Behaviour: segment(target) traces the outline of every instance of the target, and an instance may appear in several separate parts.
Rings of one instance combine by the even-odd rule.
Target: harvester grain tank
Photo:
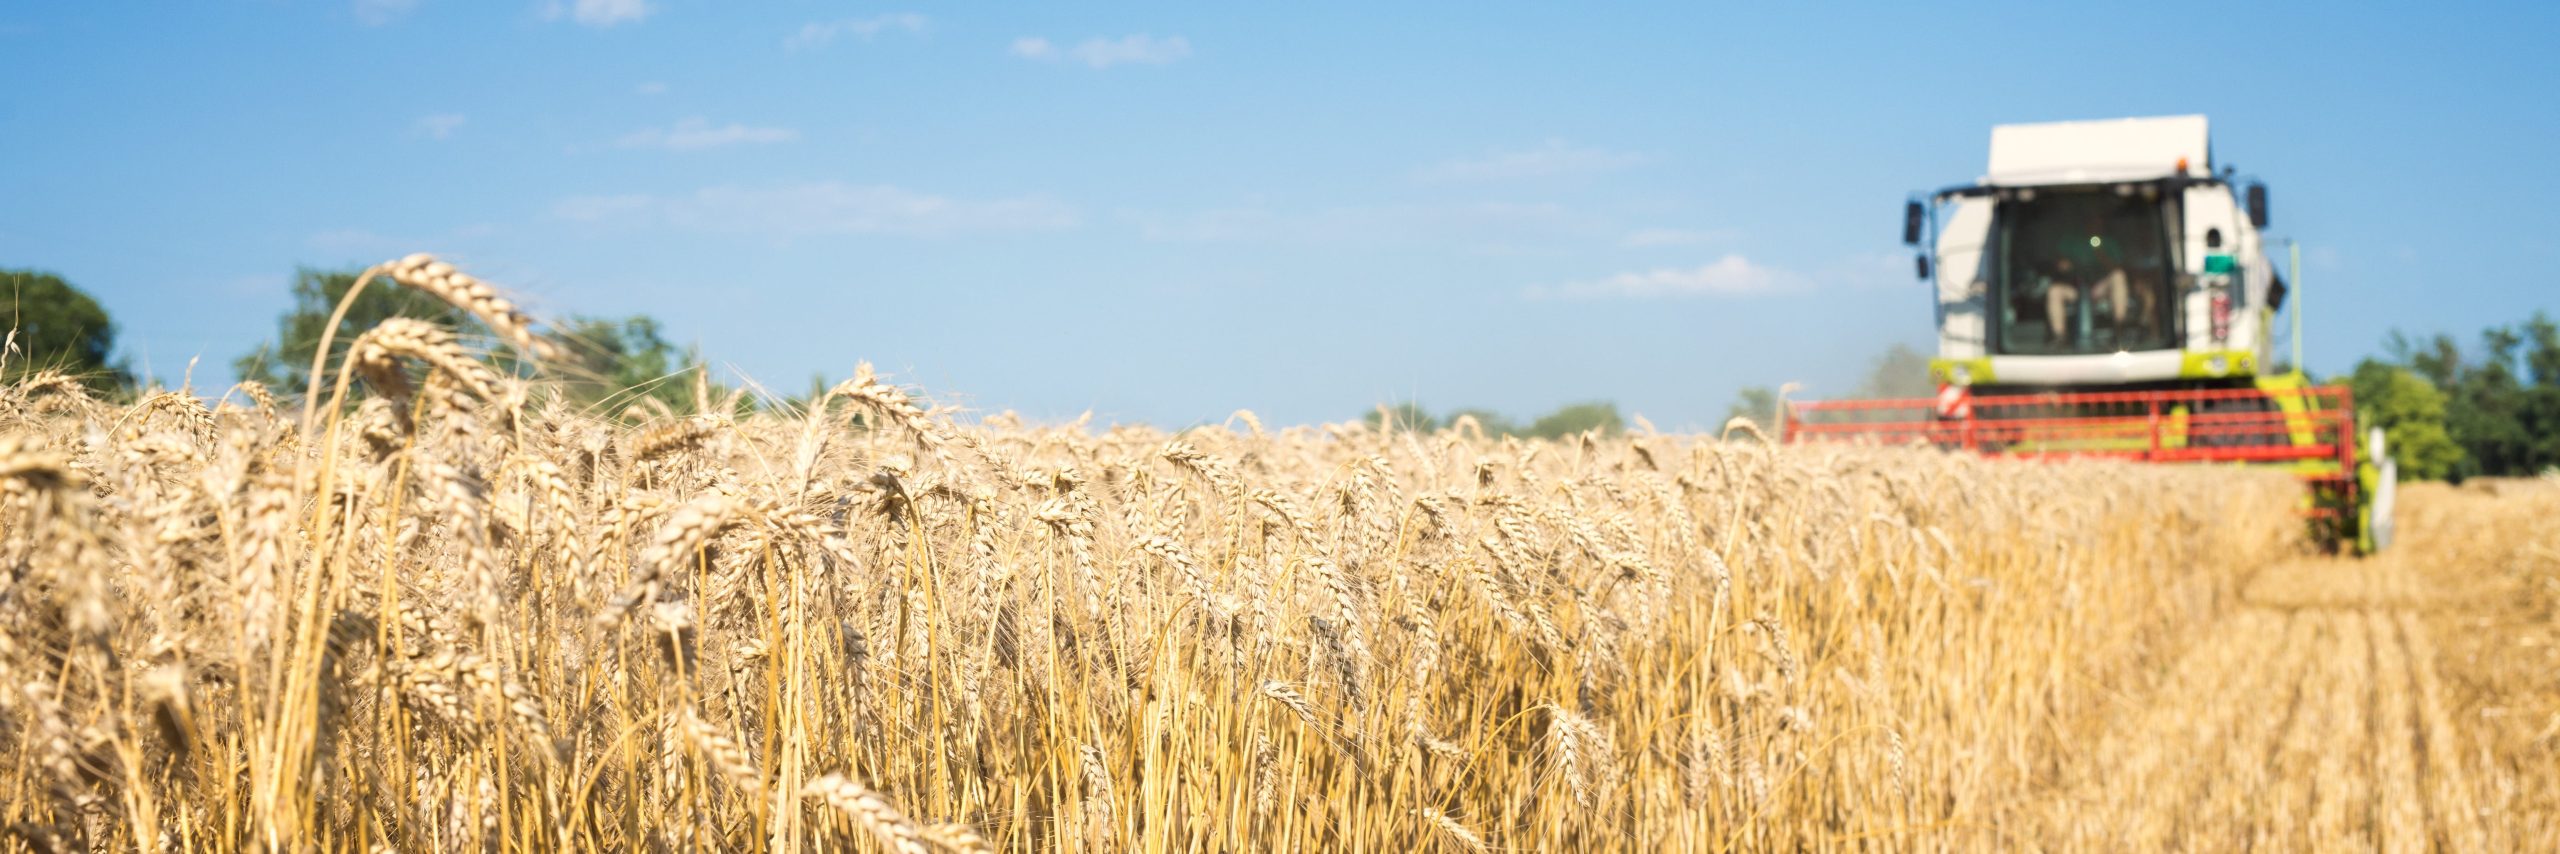
[[[1939,352],[1930,367],[1940,392],[1931,400],[1791,402],[1782,426],[1788,441],[1843,440],[1928,443],[1997,455],[2033,458],[2106,457],[2155,462],[2223,463],[2279,467],[2301,476],[2308,486],[2304,509],[2321,537],[2370,549],[2371,501],[2387,472],[2361,460],[2347,389],[2310,385],[2296,367],[2276,370],[2274,324],[2292,289],[2269,255],[2269,196],[2265,185],[2216,162],[2203,115],[2001,125],[1992,130],[1988,168],[1979,180],[1916,196],[1904,208],[1903,241],[1920,249],[1916,270],[1933,288]]]

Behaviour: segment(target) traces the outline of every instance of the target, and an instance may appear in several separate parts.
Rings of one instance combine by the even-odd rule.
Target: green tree
[[[2451,474],[2465,459],[2464,449],[2455,442],[2447,428],[2447,396],[2411,369],[2367,358],[2357,366],[2349,381],[2357,404],[2359,425],[2384,428],[2387,448],[2404,479],[2441,479]]]
[[[2447,476],[2453,477],[2526,475],[2560,466],[2560,326],[2540,311],[2520,326],[2493,327],[2483,331],[2478,351],[2465,352],[2451,336],[2440,334],[2416,340],[2395,332],[2385,344],[2391,362],[2423,379],[2444,397],[2444,434],[2463,451]],[[2359,383],[2358,394],[2389,395],[2388,388],[2370,391]],[[2378,400],[2359,400],[2360,408],[2371,409]]]
[[[277,336],[234,362],[235,374],[245,381],[259,382],[278,394],[297,397],[307,389],[311,362],[332,313],[354,285],[358,271],[299,268],[292,287],[292,306],[279,317]],[[354,338],[390,317],[408,317],[428,321],[468,333],[483,332],[471,315],[435,297],[379,279],[364,288],[341,321],[332,340],[329,364],[337,364]]]
[[[1776,390],[1767,386],[1752,385],[1743,387],[1729,406],[1725,421],[1729,423],[1733,418],[1742,417],[1765,429],[1775,429],[1779,400]]]
[[[2483,358],[2459,368],[2449,420],[2449,432],[2465,448],[2470,462],[2460,473],[2465,476],[2525,474],[2533,471],[2529,450],[2533,439],[2523,418],[2524,389],[2513,366],[2523,339],[2510,328],[2494,327],[2482,333]]]
[[[694,386],[686,371],[700,368],[699,362],[666,340],[657,321],[643,314],[619,319],[573,316],[553,325],[552,337],[561,354],[551,367],[561,392],[574,404],[618,409],[643,397],[654,398],[676,408],[689,401]]]
[[[5,285],[9,306],[9,351],[0,360],[0,380],[13,382],[37,371],[54,370],[78,377],[92,389],[105,393],[129,388],[133,378],[121,364],[111,360],[116,330],[109,315],[99,303],[55,274],[38,270],[0,269],[0,285]]]
[[[1373,428],[1381,426],[1382,419],[1392,419],[1395,428],[1428,433],[1440,429],[1444,424],[1429,414],[1418,402],[1406,401],[1385,405],[1368,413],[1364,420]]]
[[[1488,437],[1515,436],[1552,439],[1572,436],[1587,430],[1597,430],[1609,436],[1624,431],[1625,420],[1613,402],[1595,401],[1565,405],[1524,426],[1497,411],[1480,408],[1459,409],[1442,418],[1432,417],[1416,403],[1408,402],[1388,406],[1387,411],[1402,427],[1425,431],[1450,428],[1466,418],[1472,418]],[[1363,417],[1373,427],[1381,422],[1379,413],[1374,410]]]
[[[2518,473],[2540,473],[2560,469],[2560,384],[2536,386],[2525,390],[2518,414],[2528,440],[2523,466]]]
[[[1931,398],[1937,390],[1929,372],[1929,357],[1909,345],[1895,343],[1875,359],[1868,375],[1851,396],[1858,398]]]
[[[2524,340],[2531,348],[2527,356],[2528,376],[2537,387],[2560,387],[2560,324],[2556,324],[2545,312],[2537,311],[2524,326]]]
[[[1522,434],[1521,430],[1516,423],[1501,413],[1486,408],[1469,408],[1455,411],[1449,414],[1447,423],[1454,426],[1461,417],[1472,417],[1487,436],[1496,437]]]
[[[2560,467],[2560,327],[2544,312],[2538,311],[2521,328],[2518,335],[2527,384],[2521,389],[2515,410],[2525,438],[2520,473],[2548,471]]]
[[[1533,421],[1526,431],[1528,435],[1539,438],[1559,438],[1575,435],[1588,430],[1598,430],[1604,435],[1614,435],[1624,430],[1624,421],[1615,404],[1604,400],[1566,405]]]
[[[643,314],[617,319],[575,315],[553,325],[545,335],[559,348],[560,356],[545,367],[546,386],[574,404],[616,413],[644,399],[655,399],[680,412],[692,407],[696,383],[686,372],[702,368],[700,360],[667,341],[659,323]],[[279,317],[277,336],[234,362],[235,373],[244,380],[262,383],[278,394],[296,397],[308,388],[311,359],[331,315],[356,282],[357,270],[302,269],[296,270],[292,305]],[[524,374],[530,371],[509,348],[489,341],[486,328],[468,313],[432,295],[378,279],[359,292],[332,336],[329,365],[339,364],[352,340],[389,317],[405,317],[436,323],[489,347],[501,370]],[[726,395],[729,389],[715,384],[709,389],[715,400]]]

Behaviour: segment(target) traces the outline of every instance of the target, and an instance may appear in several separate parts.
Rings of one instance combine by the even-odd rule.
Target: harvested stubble
[[[2426,592],[2416,607],[2444,672],[2439,690],[2444,722],[2428,721],[2429,728],[2459,735],[2421,748],[2437,753],[2421,761],[2472,766],[2472,808],[2484,826],[2488,850],[2560,850],[2560,473],[2529,480],[2475,481],[2460,488],[2422,483],[2402,489],[2399,542],[2392,560]]]
[[[2546,483],[2511,481],[2454,489],[2441,484],[2410,484],[2399,491],[2399,542],[2378,557],[2288,560],[2257,573],[2244,587],[2239,608],[2191,637],[2190,650],[2145,690],[2133,689],[2072,756],[2039,820],[2012,822],[2014,835],[2062,850],[2560,851],[2560,663],[2553,630],[2560,625],[2560,529],[2546,523],[2560,512],[2560,477]]]
[[[624,425],[575,414],[514,379],[450,364],[440,342],[412,399],[314,419],[226,405],[203,419],[43,396],[41,383],[0,390],[0,552],[10,570],[0,604],[1,815],[18,845],[37,849],[752,850],[1702,850],[1978,845],[2047,778],[2110,688],[2166,666],[2185,631],[2219,614],[2249,571],[2297,549],[2290,480],[2229,470],[1999,464],[1911,449],[1788,449],[1660,434],[1538,443],[1336,426],[1242,433],[953,424],[865,371],[805,413]],[[384,347],[359,369],[401,395],[420,355]]]

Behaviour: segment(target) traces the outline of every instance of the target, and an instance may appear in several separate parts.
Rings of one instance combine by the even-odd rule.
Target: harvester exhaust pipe
[[[2291,327],[2292,368],[2297,373],[2304,373],[2302,330],[2302,300],[2301,255],[2298,242],[2288,240],[2289,255],[2289,270],[2292,290]]]

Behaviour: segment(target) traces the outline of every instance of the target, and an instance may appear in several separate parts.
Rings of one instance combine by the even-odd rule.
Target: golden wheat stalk
[[[533,332],[534,321],[489,285],[426,253],[416,253],[388,263],[380,268],[387,277],[400,284],[435,296],[477,318],[501,339],[537,359],[549,360],[557,357],[556,347]]]
[[[929,850],[927,833],[884,794],[869,788],[840,773],[830,773],[810,781],[803,790],[804,797],[820,800],[868,832],[884,847],[900,854],[926,854]]]

